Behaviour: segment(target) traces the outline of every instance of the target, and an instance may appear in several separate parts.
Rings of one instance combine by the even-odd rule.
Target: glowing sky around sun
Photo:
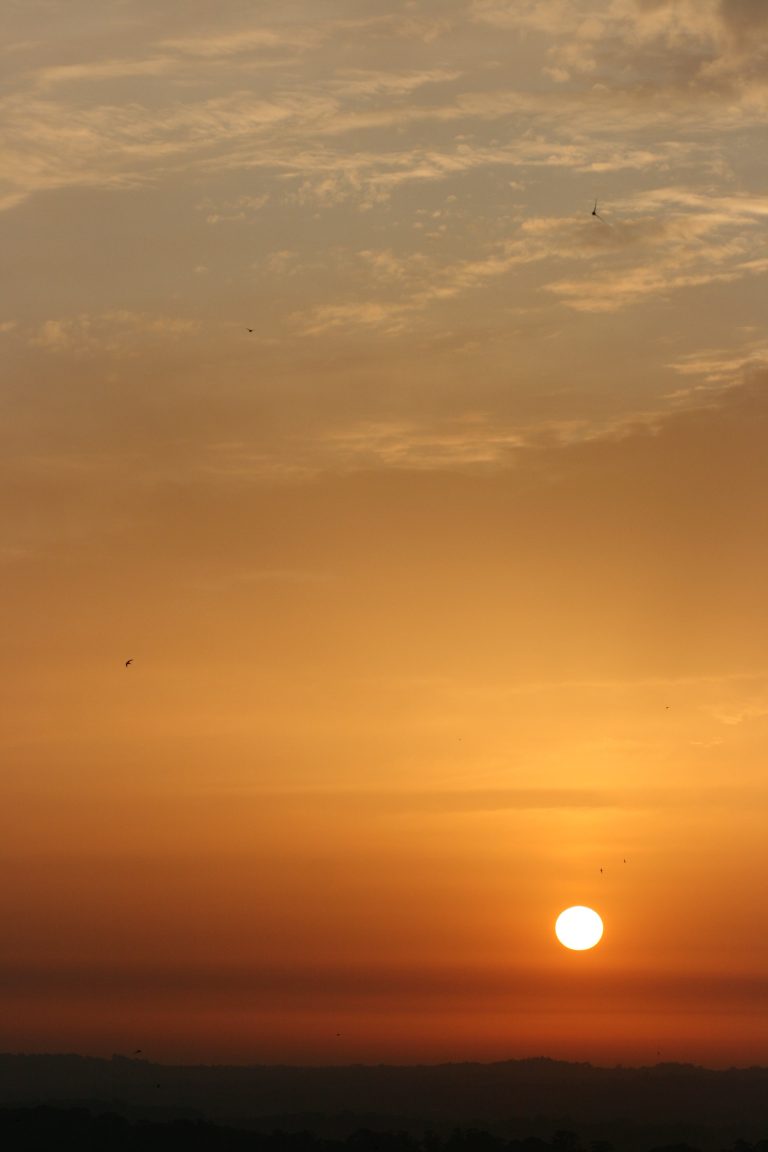
[[[766,332],[768,9],[762,0],[291,0],[93,4],[78,0],[9,0],[1,7],[0,566],[4,626],[0,657],[0,1050],[143,1051],[159,1059],[299,1061],[489,1059],[542,1054],[596,1060],[690,1059],[714,1064],[768,1062],[768,914],[760,886],[766,867],[768,696],[768,336]],[[593,952],[571,955],[553,937],[555,916],[574,903],[598,908],[607,932]]]

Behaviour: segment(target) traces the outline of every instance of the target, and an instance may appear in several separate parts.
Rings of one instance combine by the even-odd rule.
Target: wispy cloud
[[[528,422],[501,419],[496,413],[471,411],[452,418],[421,418],[344,420],[341,427],[315,430],[310,438],[294,435],[291,441],[291,456],[289,461],[278,451],[271,452],[224,446],[210,451],[204,467],[223,478],[239,479],[280,478],[289,481],[314,475],[328,467],[336,471],[356,471],[374,468],[424,472],[445,470],[478,472],[516,466],[525,455],[539,450],[605,441],[617,441],[642,431],[654,431],[663,425],[672,405],[662,403],[658,408],[626,412],[614,417],[583,419],[553,419]]]
[[[761,719],[768,715],[768,697],[746,699],[729,705],[720,705],[713,710],[713,714],[717,720],[728,726],[738,726],[749,720]]]
[[[137,313],[124,310],[116,310],[93,315],[83,314],[73,317],[57,318],[45,320],[29,337],[29,343],[52,353],[66,352],[80,355],[104,352],[126,354],[133,350],[137,336],[157,340],[176,340],[193,330],[195,324],[187,318]]]
[[[0,969],[1,985],[15,996],[78,996],[96,1003],[119,996],[131,1001],[161,998],[164,1004],[180,1002],[225,1005],[265,1006],[319,1011],[326,1007],[393,1005],[402,1013],[436,1004],[517,1004],[522,1013],[550,1009],[564,999],[573,1013],[573,997],[570,983],[564,994],[561,970],[519,965],[456,964],[388,963],[315,961],[310,968],[297,964],[260,962],[254,959],[247,964],[110,964],[85,960],[81,963],[4,963]],[[584,1012],[596,1014],[625,1009],[627,1002],[639,1002],[652,1011],[699,1011],[703,1004],[753,1013],[768,1004],[768,981],[761,973],[731,970],[692,971],[687,967],[646,971],[600,969],[580,978],[580,1006]]]
[[[397,817],[432,815],[436,817],[458,815],[471,817],[504,812],[541,812],[565,810],[605,810],[640,811],[660,809],[684,809],[690,806],[691,795],[688,787],[624,787],[620,790],[598,787],[563,788],[559,787],[484,788],[448,788],[385,790],[378,789],[360,790],[339,789],[329,790],[274,791],[244,788],[238,783],[232,785],[232,790],[250,795],[266,808],[327,809],[331,805],[336,813]],[[749,785],[734,787],[704,785],[697,794],[697,803],[706,808],[748,808],[766,799],[766,789]],[[740,709],[715,713],[716,720],[728,725],[740,724],[744,719],[761,718],[768,714],[768,703],[750,701]],[[210,791],[228,791],[227,782],[218,782]]]
[[[741,384],[752,375],[768,367],[768,341],[747,339],[741,348],[725,349],[702,349],[696,352],[689,353],[670,363],[669,368],[690,382],[669,394],[671,399],[683,399],[719,391],[723,388]]]
[[[677,290],[702,287],[710,284],[731,283],[748,275],[761,275],[768,271],[768,257],[755,260],[743,260],[732,263],[728,268],[712,267],[686,271],[667,258],[654,267],[644,266],[635,267],[618,274],[610,273],[588,278],[565,279],[548,284],[548,289],[560,297],[570,307],[578,311],[601,313],[615,312],[648,298],[660,299]],[[731,249],[724,247],[719,249],[712,247],[707,256],[716,265],[734,254]]]
[[[269,201],[269,194],[260,196],[242,195],[229,199],[216,202],[209,198],[203,201],[199,207],[204,214],[207,223],[214,224],[233,222],[244,220],[258,213]]]
[[[574,244],[571,236],[570,256],[579,253],[592,264],[588,274],[554,280],[546,286],[573,309],[588,312],[613,312],[646,299],[657,299],[677,290],[717,283],[727,283],[768,272],[768,251],[756,226],[765,214],[768,203],[762,197],[709,198],[677,188],[660,188],[625,204],[625,213],[614,219],[609,208],[604,222],[608,225],[589,237],[589,243]],[[561,237],[568,243],[565,227],[559,226]],[[631,216],[639,208],[644,215]]]
[[[647,102],[631,83],[592,84],[587,91],[525,91],[489,77],[482,56],[455,67],[457,40],[468,29],[533,30],[553,38],[549,70],[560,77],[585,70],[574,62],[574,30],[579,53],[588,53],[606,36],[624,37],[626,53],[647,42],[682,51],[684,27],[705,40],[724,25],[711,13],[706,20],[685,9],[685,17],[643,13],[629,0],[595,11],[559,4],[513,5],[478,1],[466,17],[426,23],[452,35],[448,60],[435,61],[426,32],[414,67],[368,67],[353,54],[344,68],[329,68],[323,55],[334,36],[351,34],[348,21],[329,19],[325,25],[278,23],[161,37],[136,46],[131,54],[45,65],[22,76],[0,107],[8,131],[3,167],[8,189],[0,203],[10,208],[37,191],[78,186],[127,187],[171,173],[184,164],[222,171],[257,167],[298,174],[320,203],[335,203],[341,194],[363,206],[385,199],[408,182],[454,179],[462,173],[500,168],[561,167],[577,172],[648,171],[695,159],[702,146],[695,134],[714,125],[762,123],[763,97],[754,86],[735,103],[721,100],[719,92],[692,95],[679,86],[668,102]],[[481,129],[480,137],[415,146],[403,137],[428,124]],[[401,22],[390,19],[362,21],[362,34],[391,33]],[[288,66],[305,59],[313,60],[312,70]],[[336,195],[329,196],[327,181],[334,178]],[[270,69],[276,58],[287,67]],[[486,138],[501,126],[500,138]],[[382,148],[382,132],[391,138]]]
[[[246,26],[222,33],[215,27],[203,34],[165,39],[159,42],[159,48],[175,52],[182,56],[198,59],[224,58],[266,51],[282,51],[288,48],[303,52],[320,45],[331,33],[330,28],[315,24],[285,24],[258,27]]]
[[[764,36],[765,20],[760,4],[736,0],[663,0],[653,3],[619,0],[602,4],[556,0],[473,0],[471,10],[476,21],[519,34],[536,34],[547,39],[545,71],[562,83],[585,76],[621,86],[652,70],[660,83],[671,90],[694,84],[702,88],[729,85],[736,93],[750,76],[758,74],[766,53]]]
[[[339,329],[368,328],[393,335],[422,322],[439,303],[482,291],[522,266],[540,265],[537,274],[540,286],[577,312],[609,313],[686,289],[733,282],[768,272],[768,251],[759,225],[768,210],[768,199],[752,196],[710,198],[675,187],[650,190],[646,196],[607,207],[603,220],[592,220],[586,207],[581,216],[555,217],[532,216],[510,220],[510,237],[477,254],[447,263],[424,253],[402,256],[391,250],[363,250],[358,255],[372,273],[362,291],[365,299],[321,303],[296,319],[305,334],[316,335]],[[557,268],[569,268],[570,275],[556,276]],[[375,297],[370,290],[377,286],[383,293]]]

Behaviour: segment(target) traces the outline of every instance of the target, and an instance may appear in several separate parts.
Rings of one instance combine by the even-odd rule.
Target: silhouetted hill
[[[567,1131],[556,1132],[549,1141],[532,1138],[512,1140],[477,1129],[455,1129],[445,1136],[428,1133],[417,1136],[404,1131],[378,1132],[362,1129],[341,1140],[320,1137],[308,1131],[290,1134],[283,1132],[259,1133],[199,1120],[177,1120],[168,1122],[132,1121],[116,1113],[93,1113],[86,1109],[39,1106],[31,1108],[0,1109],[0,1146],[6,1152],[153,1152],[166,1152],[170,1148],[183,1148],[185,1152],[612,1152],[611,1146],[604,1143],[586,1145],[580,1135]],[[768,1152],[768,1140],[752,1144],[739,1141],[727,1152]],[[648,1148],[645,1152],[700,1152],[687,1143],[659,1148]]]
[[[687,1065],[668,1064],[642,1068],[604,1068],[539,1059],[489,1064],[450,1064],[427,1066],[272,1067],[168,1066],[117,1056],[109,1060],[63,1055],[0,1055],[0,1107],[73,1104],[140,1122],[214,1121],[260,1131],[311,1132],[318,1138],[341,1140],[362,1128],[379,1133],[401,1131],[417,1135],[429,1130],[443,1137],[454,1128],[486,1129],[490,1138],[551,1140],[554,1132],[577,1132],[585,1147],[608,1142],[619,1152],[647,1152],[651,1148],[688,1144],[708,1152],[733,1146],[738,1139],[751,1143],[768,1138],[768,1069],[756,1068],[715,1071]],[[563,1146],[557,1152],[576,1152]]]

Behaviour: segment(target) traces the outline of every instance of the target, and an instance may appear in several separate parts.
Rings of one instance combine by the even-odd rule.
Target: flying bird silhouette
[[[597,211],[598,203],[597,199],[596,199],[591,215],[601,220],[603,219]]]
[[[133,658],[129,658],[129,659],[125,661],[125,666],[126,668],[133,663]]]

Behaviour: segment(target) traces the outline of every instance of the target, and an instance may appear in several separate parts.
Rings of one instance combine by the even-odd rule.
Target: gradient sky
[[[313,1062],[493,1059],[541,1054],[602,1062],[768,1063],[768,782],[768,334],[765,325],[768,260],[768,7],[763,0],[122,0],[5,0],[1,8],[0,568],[4,627],[0,653],[0,1050],[144,1053],[159,1060]],[[572,903],[592,904],[605,919],[605,937],[594,953],[568,954],[553,937],[555,915]]]

